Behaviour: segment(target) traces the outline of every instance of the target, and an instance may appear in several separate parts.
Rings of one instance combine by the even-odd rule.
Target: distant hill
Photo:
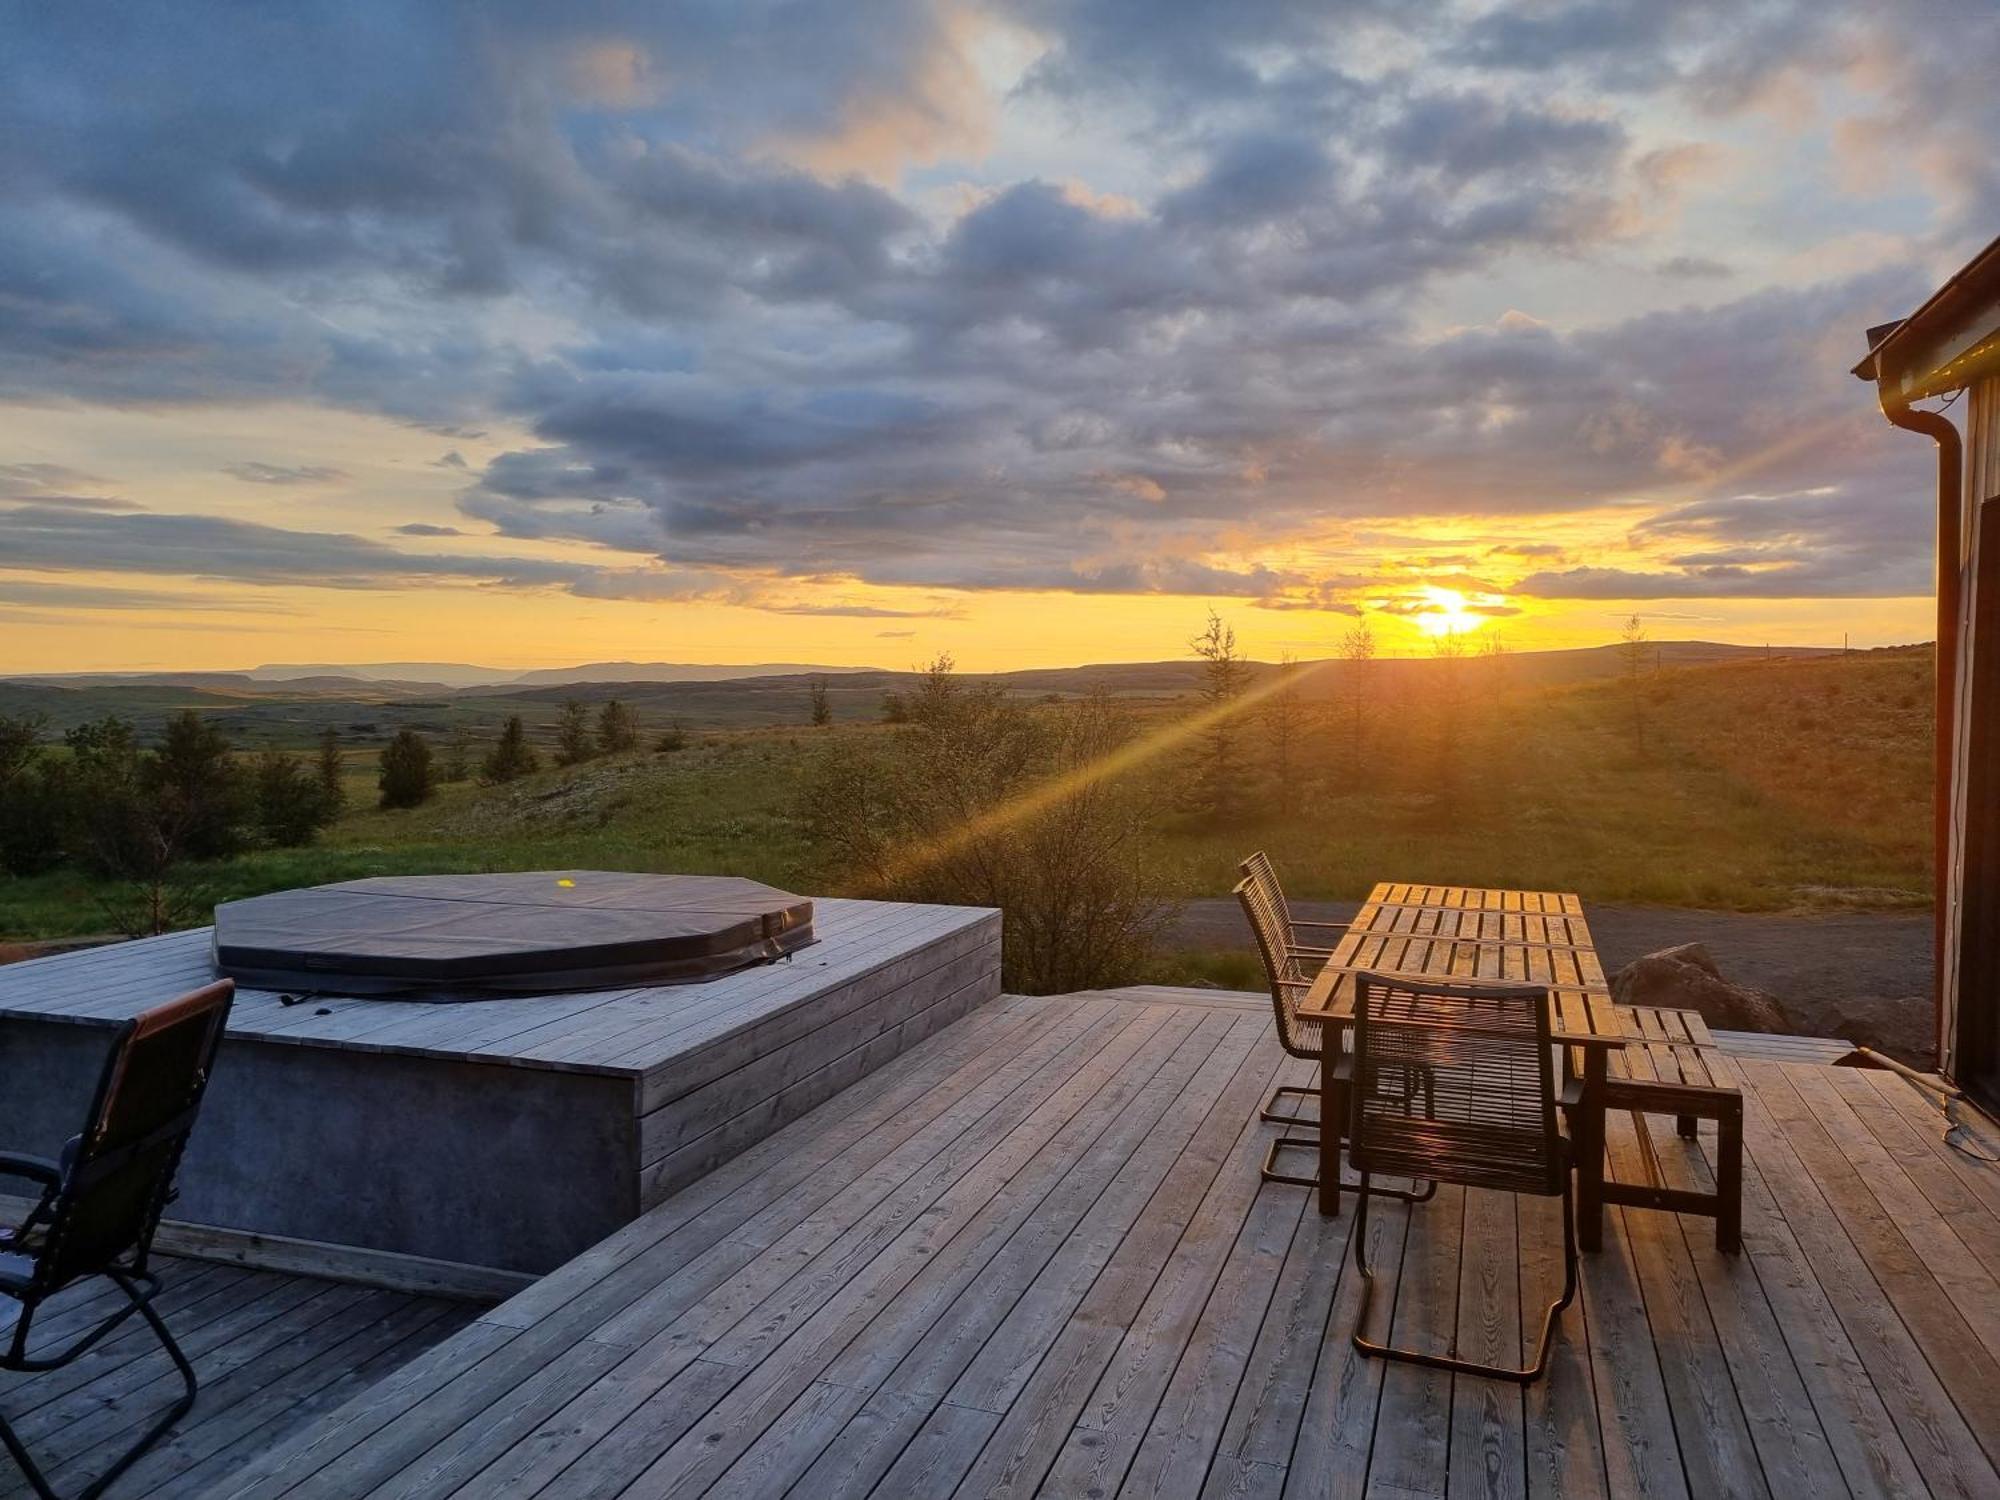
[[[802,675],[840,675],[871,672],[878,669],[793,663],[719,664],[600,662],[573,667],[541,669],[518,673],[507,680],[511,684],[531,687],[558,684],[625,682],[708,682]]]
[[[677,722],[691,729],[755,728],[805,723],[811,683],[823,679],[837,720],[878,719],[885,693],[910,691],[920,679],[916,672],[767,663],[747,666],[612,662],[520,673],[500,682],[445,682],[498,670],[463,664],[407,662],[352,666],[271,665],[239,672],[44,674],[0,678],[0,714],[40,714],[54,732],[113,712],[133,721],[143,736],[155,736],[171,714],[194,707],[244,746],[303,745],[328,726],[356,745],[376,744],[406,726],[433,737],[463,731],[477,740],[492,736],[508,715],[520,713],[536,731],[552,724],[562,700],[575,697],[595,704],[616,696],[635,709],[645,727]],[[1128,700],[1166,701],[1198,691],[1202,663],[1189,659],[963,674],[967,681],[991,681],[1021,697],[1072,697],[1099,691]],[[1506,653],[1499,665],[1513,685],[1566,686],[1616,678],[1628,669],[1624,646]],[[1666,641],[1646,644],[1646,665],[1670,668],[1838,655],[1830,648],[1763,648],[1694,641]],[[1439,659],[1427,656],[1379,658],[1369,665],[1378,692],[1418,683],[1441,666]],[[1351,664],[1337,660],[1300,662],[1299,693],[1308,699],[1340,696],[1350,678]],[[1277,669],[1271,663],[1246,663],[1253,680]],[[1472,656],[1463,665],[1476,672],[1493,664]]]

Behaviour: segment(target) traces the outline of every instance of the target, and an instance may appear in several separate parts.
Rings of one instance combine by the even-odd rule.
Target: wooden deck
[[[1275,1047],[1267,1005],[1220,993],[1145,990],[995,1002],[695,1184],[255,1462],[216,1494],[252,1496],[971,1495],[1758,1495],[2000,1495],[2000,1171],[1952,1153],[1924,1099],[1892,1075],[1744,1056],[1750,1157],[1743,1257],[1717,1255],[1708,1221],[1613,1209],[1544,1385],[1518,1387],[1359,1360],[1347,1342],[1356,1304],[1346,1216],[1323,1221],[1302,1189],[1260,1184],[1256,1166],[1274,1129],[1254,1117],[1273,1080],[1307,1075]],[[1431,1205],[1375,1214],[1376,1260],[1398,1268],[1394,1334],[1508,1359],[1561,1269],[1555,1202],[1445,1189]],[[1670,1177],[1699,1182],[1710,1137],[1689,1147],[1664,1130]],[[1612,1118],[1614,1166],[1633,1167],[1631,1121]]]
[[[221,1483],[259,1454],[464,1327],[479,1306],[324,1281],[161,1257],[155,1261],[164,1283],[159,1303],[203,1381],[196,1408],[110,1490],[118,1500],[196,1495]],[[0,1403],[62,1494],[75,1494],[181,1391],[178,1377],[144,1326],[134,1324],[65,1370],[36,1376],[0,1373]],[[34,1349],[50,1348],[116,1304],[101,1281],[64,1292],[37,1316]],[[0,1497],[10,1500],[32,1493],[18,1469],[0,1452]],[[0,1302],[0,1335],[12,1329],[15,1305]]]

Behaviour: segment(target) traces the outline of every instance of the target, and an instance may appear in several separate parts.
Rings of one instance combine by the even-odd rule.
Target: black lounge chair
[[[1357,1217],[1353,1233],[1355,1264],[1364,1281],[1353,1341],[1362,1354],[1527,1384],[1544,1375],[1558,1318],[1577,1291],[1577,1252],[1571,1184],[1572,1154],[1558,1110],[1572,1101],[1558,1088],[1552,1044],[1551,1000],[1545,988],[1448,983],[1359,972],[1351,1060],[1348,1158],[1360,1176]],[[1367,1213],[1375,1174],[1562,1198],[1566,1282],[1561,1297],[1546,1310],[1532,1364],[1522,1368],[1488,1365],[1440,1353],[1388,1346],[1366,1336],[1375,1277],[1367,1259]]]
[[[197,1375],[151,1302],[160,1284],[147,1265],[152,1239],[172,1192],[176,1169],[195,1121],[233,998],[234,983],[225,980],[143,1013],[120,1026],[81,1133],[65,1144],[59,1160],[0,1152],[0,1174],[39,1183],[40,1199],[17,1227],[0,1229],[0,1293],[19,1304],[18,1317],[0,1358],[0,1371],[39,1373],[61,1368],[100,1342],[136,1312],[149,1324],[181,1376],[185,1392],[107,1470],[80,1492],[80,1500],[98,1496],[193,1406]],[[104,1275],[124,1293],[124,1303],[107,1318],[57,1352],[34,1355],[28,1349],[35,1314],[47,1299],[78,1281]],[[56,1493],[0,1411],[0,1439],[38,1496],[54,1500]]]

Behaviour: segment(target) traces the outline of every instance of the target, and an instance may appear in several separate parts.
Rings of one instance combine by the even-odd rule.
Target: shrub
[[[437,768],[436,777],[441,782],[456,783],[468,780],[472,776],[470,737],[462,727],[453,730]]]
[[[169,719],[161,744],[146,763],[143,780],[147,794],[161,805],[161,811],[183,829],[181,843],[186,856],[199,859],[219,858],[236,852],[244,843],[243,832],[253,813],[253,790],[224,735],[191,709]]]
[[[811,723],[816,727],[828,727],[832,722],[833,716],[826,684],[824,678],[815,678],[809,687],[809,699]]]
[[[557,765],[566,767],[584,762],[594,757],[597,752],[597,744],[592,735],[586,706],[579,700],[572,699],[564,701],[559,714],[556,731],[557,745],[555,760]]]
[[[278,847],[296,847],[308,844],[330,816],[328,800],[318,775],[309,774],[298,760],[282,751],[269,750],[257,757],[252,774],[257,828],[265,841]]]
[[[54,783],[62,777],[42,756],[41,736],[47,722],[41,715],[0,716],[0,871],[21,875],[37,874],[59,863],[63,853],[61,796]]]
[[[605,703],[600,712],[597,728],[597,742],[600,752],[606,755],[625,754],[637,748],[639,738],[637,725],[631,710],[618,699],[612,698]]]
[[[382,752],[379,778],[380,806],[386,809],[414,807],[428,800],[434,791],[429,744],[413,730],[406,728],[399,731]]]
[[[1075,992],[1129,979],[1149,951],[1164,914],[1139,843],[1141,808],[1130,790],[1103,769],[1131,732],[1130,719],[1102,694],[1055,707],[1033,708],[1010,701],[993,684],[967,685],[953,677],[949,658],[940,657],[910,698],[908,723],[882,741],[838,738],[823,749],[807,790],[805,819],[822,858],[865,887],[896,898],[1000,907],[1005,916],[1004,979],[1010,989],[1032,993]]]
[[[331,823],[345,809],[346,797],[343,775],[343,764],[338,731],[330,724],[320,734],[315,764],[315,780],[321,803],[321,824]]]
[[[491,784],[502,784],[531,773],[539,768],[539,757],[527,742],[523,721],[518,714],[507,719],[500,738],[482,764],[482,779]]]
[[[659,753],[674,753],[683,750],[688,745],[688,735],[683,726],[675,722],[659,736],[655,744],[655,750]]]

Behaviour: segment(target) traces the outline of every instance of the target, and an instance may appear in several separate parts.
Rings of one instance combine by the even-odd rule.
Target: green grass
[[[1254,723],[1243,740],[1244,807],[1222,823],[1189,815],[1186,751],[1172,749],[1137,772],[1154,815],[1147,858],[1174,897],[1226,895],[1243,852],[1266,847],[1297,897],[1356,898],[1379,878],[1578,890],[1588,899],[1762,911],[1822,903],[1915,904],[1929,899],[1929,653],[1908,651],[1668,670],[1640,683],[1647,746],[1639,751],[1628,684],[1513,688],[1468,662],[1468,700],[1449,739],[1440,736],[1434,703],[1390,701],[1369,707],[1370,739],[1358,764],[1337,711],[1315,719],[1302,735],[1288,792],[1280,793]],[[363,875],[579,867],[741,874],[808,891],[839,893],[809,847],[798,801],[804,758],[829,737],[879,733],[879,728],[728,730],[695,737],[687,750],[545,771],[507,787],[446,786],[430,805],[404,812],[375,811],[372,756],[350,759],[350,812],[314,847],[261,851],[189,873],[207,901]],[[0,938],[59,936],[107,930],[103,889],[69,872],[0,882]],[[1211,982],[1253,988],[1244,955],[1219,955]],[[1164,728],[1172,712],[1151,709],[1143,728]],[[1176,983],[1194,973],[1175,959]]]

